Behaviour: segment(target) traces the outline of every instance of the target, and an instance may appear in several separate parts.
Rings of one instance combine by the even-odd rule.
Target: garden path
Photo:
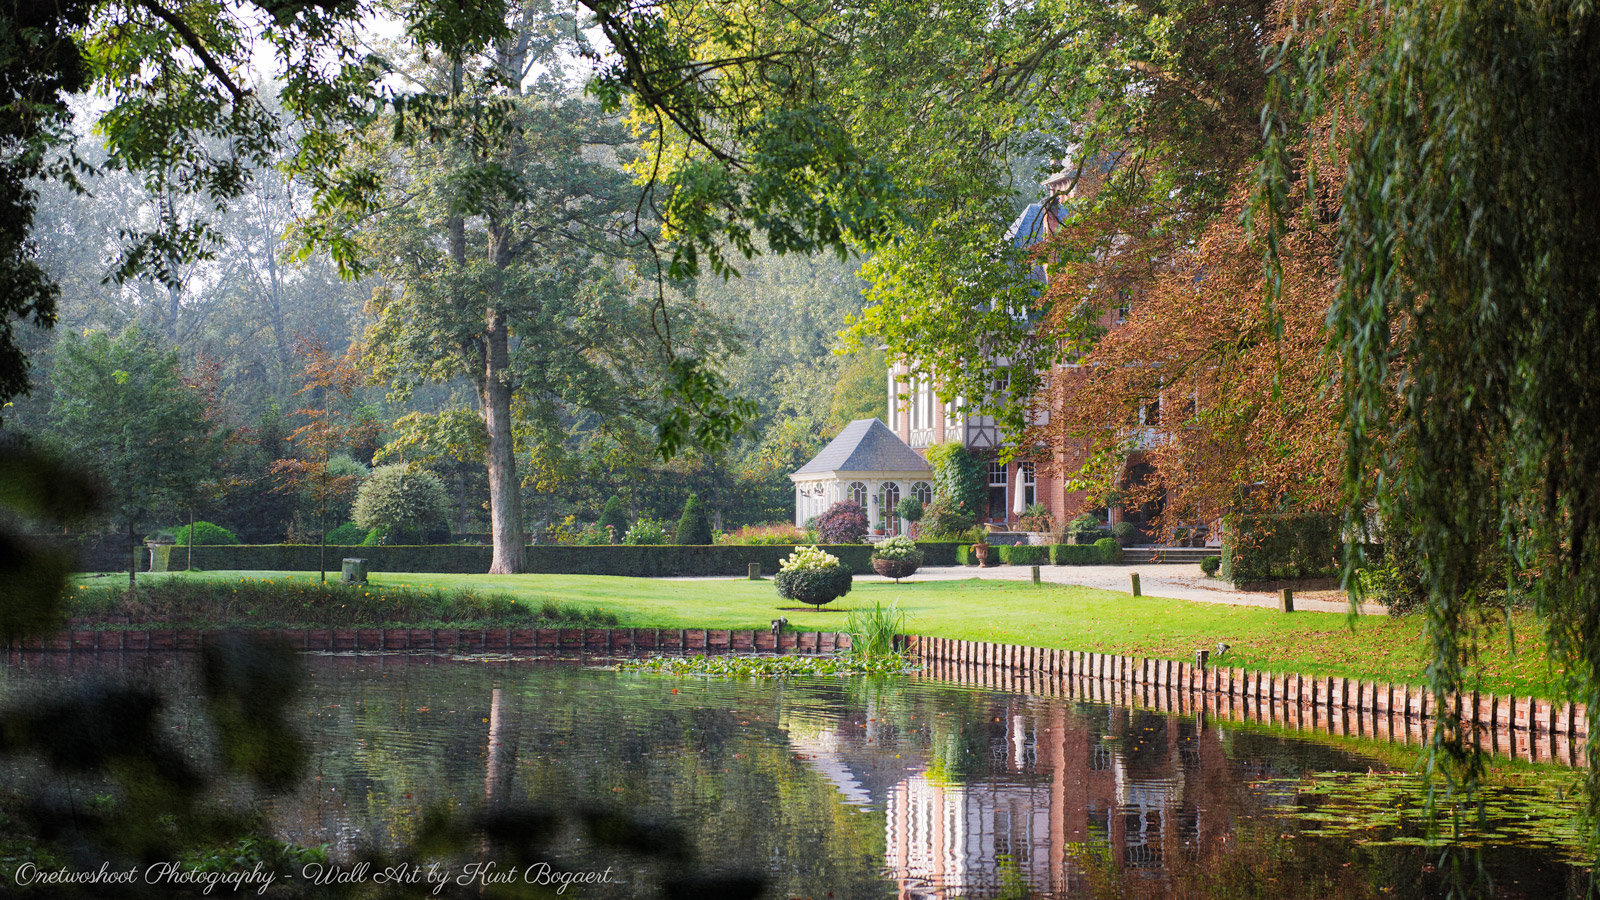
[[[1277,608],[1277,592],[1236,590],[1227,583],[1205,577],[1198,564],[1143,564],[1137,565],[1065,566],[1040,566],[1041,579],[1051,583],[1082,586],[1131,594],[1130,574],[1137,573],[1141,576],[1141,593],[1146,596],[1212,603]],[[970,579],[1027,580],[1031,577],[1030,567],[1009,565],[981,568],[958,566],[922,566],[910,581],[937,581]],[[1296,610],[1348,613],[1349,604],[1342,590],[1295,593]],[[1362,603],[1359,611],[1366,615],[1385,615],[1387,610],[1379,603]],[[856,582],[881,582],[890,580],[876,575],[856,575]],[[672,580],[722,580],[708,578]]]

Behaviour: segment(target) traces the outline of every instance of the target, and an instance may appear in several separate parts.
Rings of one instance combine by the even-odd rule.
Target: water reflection
[[[770,881],[770,897],[910,898],[1091,897],[1440,897],[1451,885],[1438,850],[1385,843],[1382,822],[1350,839],[1315,837],[1315,817],[1339,814],[1322,785],[1330,773],[1349,773],[1351,786],[1401,783],[1394,773],[1415,752],[1385,753],[1380,746],[1305,741],[1261,728],[1129,708],[979,689],[920,679],[807,679],[745,682],[625,673],[561,664],[417,657],[313,657],[298,720],[316,755],[302,787],[268,804],[281,837],[305,844],[328,844],[336,857],[353,858],[365,848],[406,846],[430,805],[464,809],[510,802],[564,810],[617,809],[680,831],[700,865],[719,872],[758,872]],[[94,657],[13,656],[4,687],[8,695],[124,666],[182,693],[191,685],[185,663],[168,656],[106,654]],[[1500,897],[1581,896],[1584,874],[1558,861],[1547,844],[1490,842],[1483,858]],[[581,897],[653,897],[671,867],[596,847],[572,833],[555,842],[552,861],[575,868],[620,865],[629,875],[623,884],[586,887]],[[175,724],[189,720],[182,703],[173,710]],[[207,736],[188,735],[198,750]]]

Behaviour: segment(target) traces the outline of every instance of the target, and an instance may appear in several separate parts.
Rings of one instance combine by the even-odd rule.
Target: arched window
[[[911,487],[911,495],[925,505],[931,503],[933,498],[933,493],[930,483],[923,481],[917,481]]]
[[[866,485],[862,482],[856,481],[849,484],[846,491],[846,499],[852,501],[865,508],[867,504],[868,491]]]
[[[884,482],[880,487],[878,499],[880,517],[890,533],[898,533],[899,519],[894,509],[901,499],[900,486],[895,482]]]

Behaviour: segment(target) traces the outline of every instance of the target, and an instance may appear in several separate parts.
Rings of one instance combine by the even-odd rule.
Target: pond
[[[400,848],[418,840],[432,811],[530,806],[560,814],[544,851],[552,871],[610,873],[599,883],[569,885],[565,897],[655,897],[686,872],[759,877],[771,898],[1236,897],[1364,898],[1445,896],[1453,887],[1515,899],[1582,896],[1588,885],[1577,824],[1576,772],[1507,762],[1455,843],[1430,842],[1423,825],[1423,790],[1407,773],[1417,748],[1310,735],[1081,701],[975,688],[920,677],[724,680],[625,672],[576,663],[419,655],[312,655],[294,721],[313,748],[307,772],[296,790],[264,801],[280,838],[328,848],[333,861],[351,863],[368,848]],[[48,684],[115,676],[160,681],[171,691],[193,693],[192,657],[140,654],[58,657],[13,654],[4,688],[9,700]],[[654,853],[642,854],[596,840],[595,821],[623,821]],[[207,737],[181,702],[171,724],[198,753]]]

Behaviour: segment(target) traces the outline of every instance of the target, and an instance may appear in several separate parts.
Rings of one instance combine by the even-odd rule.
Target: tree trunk
[[[521,524],[519,490],[511,425],[511,396],[506,315],[500,310],[492,308],[487,312],[486,361],[481,401],[488,442],[488,470],[493,557],[490,574],[515,574],[524,571],[524,536]]]

